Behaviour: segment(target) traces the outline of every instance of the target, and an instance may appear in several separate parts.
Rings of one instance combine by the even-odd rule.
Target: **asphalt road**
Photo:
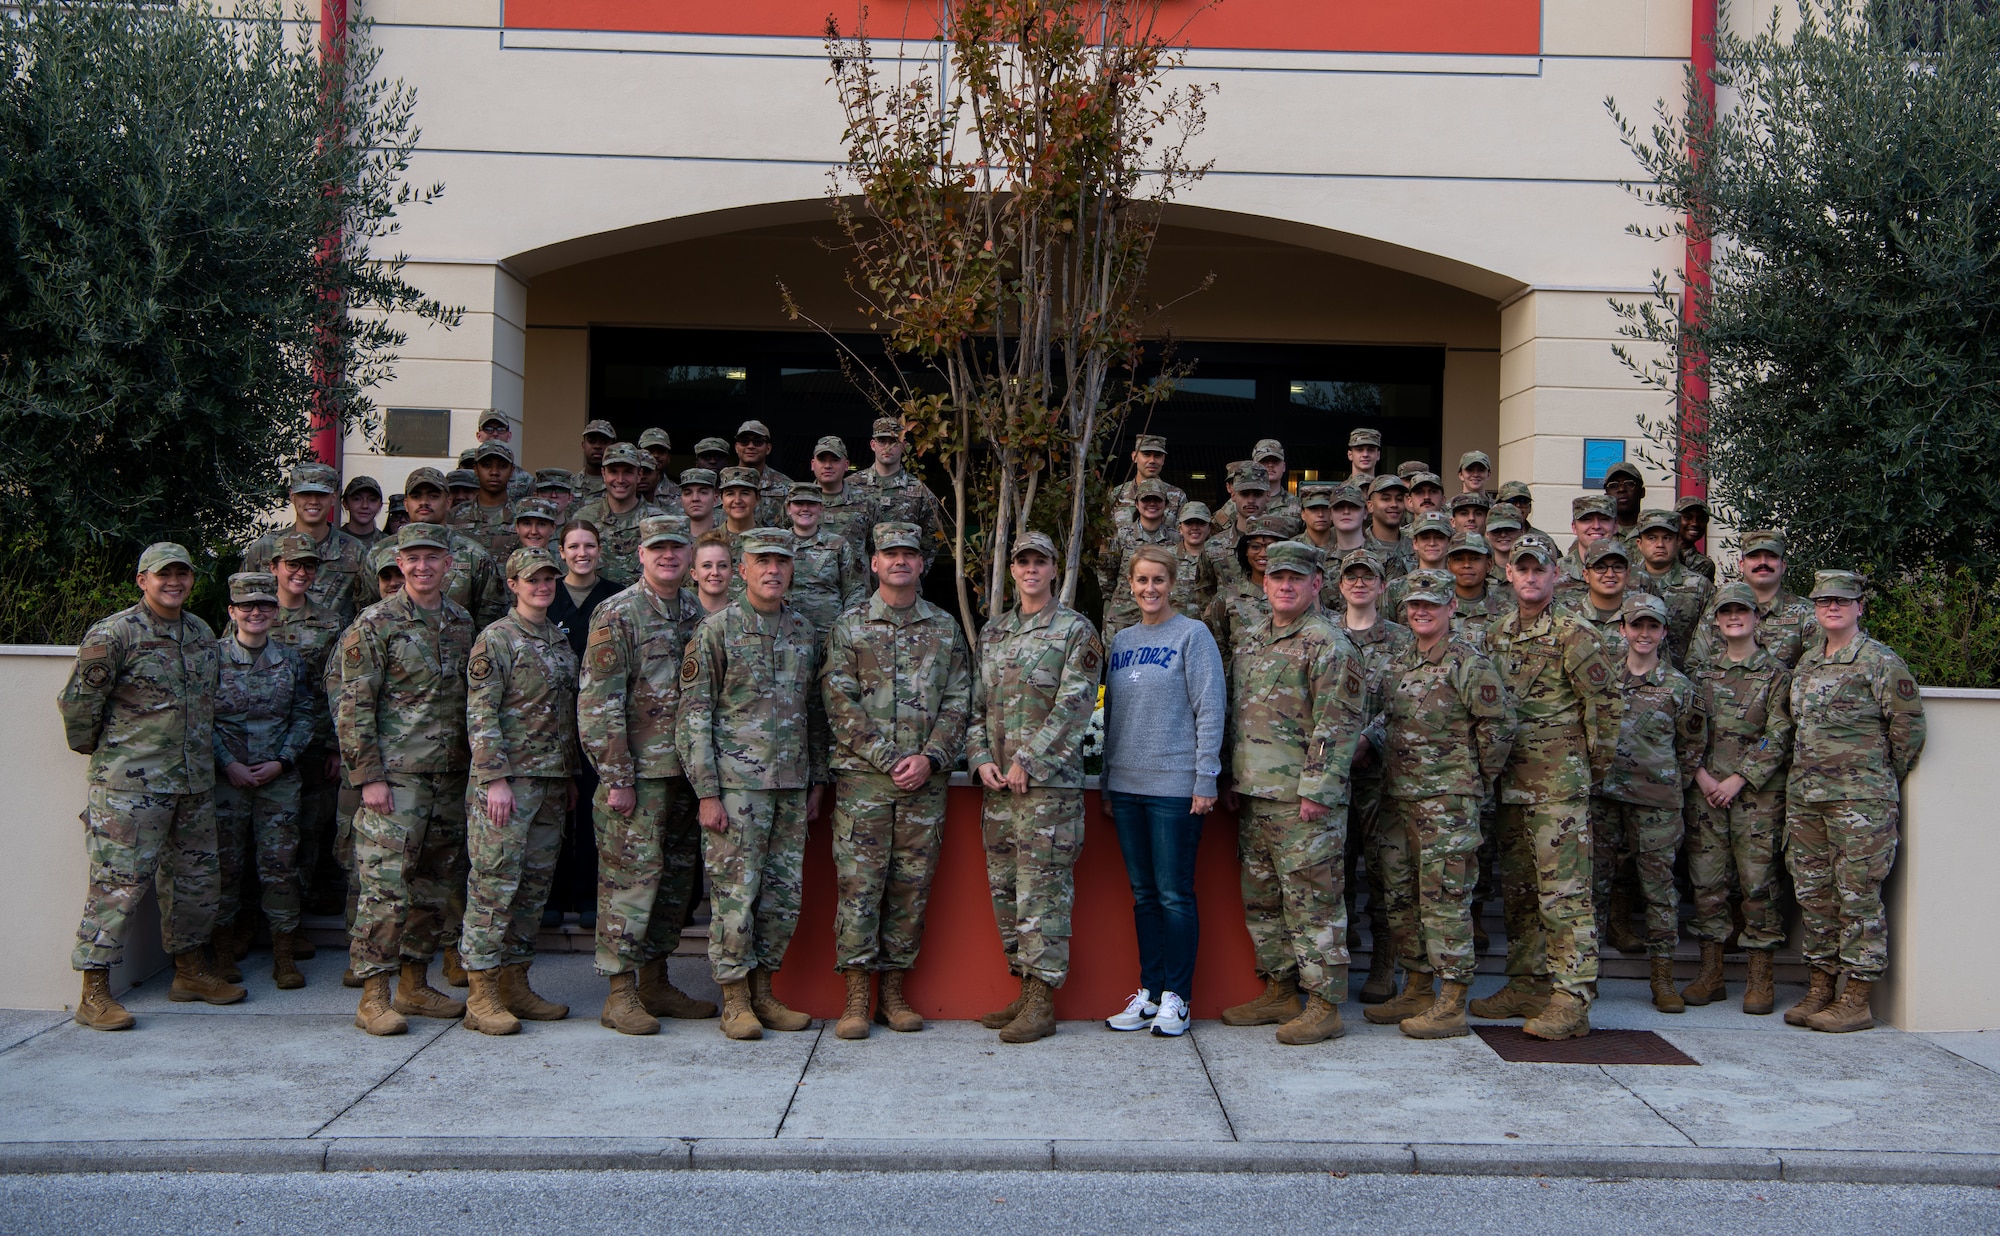
[[[19,1176],[0,1180],[0,1233],[321,1233],[389,1230],[578,1232],[834,1232],[877,1233],[1210,1232],[1521,1233],[1588,1231],[1594,1236],[1662,1233],[1940,1233],[2000,1231],[2000,1190],[1960,1187],[1446,1177],[1061,1173],[706,1173],[444,1172],[385,1174]]]

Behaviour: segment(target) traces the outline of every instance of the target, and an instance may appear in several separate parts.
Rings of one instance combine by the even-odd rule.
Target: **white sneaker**
[[[1168,991],[1162,993],[1160,1003],[1151,1025],[1153,1035],[1163,1037],[1178,1037],[1185,1033],[1190,1018],[1188,1007],[1183,999],[1175,993]]]
[[[1135,1031],[1142,1030],[1152,1023],[1154,1017],[1160,1010],[1160,1005],[1152,1001],[1148,989],[1141,988],[1133,994],[1121,1012],[1105,1020],[1106,1027],[1115,1031]]]

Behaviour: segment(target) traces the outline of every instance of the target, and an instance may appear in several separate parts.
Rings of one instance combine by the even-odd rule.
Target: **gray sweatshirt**
[[[1157,626],[1135,625],[1121,629],[1113,638],[1105,673],[1104,789],[1160,797],[1216,796],[1226,705],[1224,666],[1214,638],[1204,624],[1178,613]]]

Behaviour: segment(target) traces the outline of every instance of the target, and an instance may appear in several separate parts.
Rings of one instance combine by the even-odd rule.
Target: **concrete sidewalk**
[[[165,1170],[270,1171],[568,1168],[1024,1169],[1524,1174],[2000,1185],[2000,1035],[1912,1035],[1885,1028],[1845,1037],[1816,1034],[1718,1005],[1671,1017],[1652,1010],[1642,982],[1607,980],[1594,1026],[1659,1030],[1700,1067],[1507,1064],[1477,1037],[1422,1044],[1366,1021],[1350,1002],[1346,1037],[1314,1048],[1279,1047],[1269,1028],[1235,1029],[1204,1021],[1179,1041],[1110,1033],[1096,1023],[1065,1023],[1055,1039],[1011,1048],[971,1022],[934,1023],[921,1034],[842,1042],[824,1025],[747,1044],[725,1041],[714,1023],[669,1022],[659,1037],[624,1038],[597,1025],[605,987],[582,954],[545,957],[534,969],[538,989],[572,1005],[572,1018],[497,1040],[420,1018],[407,1036],[372,1040],[351,1026],[356,993],[339,985],[343,955],[329,948],[306,964],[307,989],[276,992],[263,953],[243,963],[251,998],[228,1009],[168,1003],[162,974],[125,997],[141,1026],[121,1035],[85,1031],[57,1012],[0,1011],[0,1172]],[[704,959],[675,959],[677,983],[712,997]]]

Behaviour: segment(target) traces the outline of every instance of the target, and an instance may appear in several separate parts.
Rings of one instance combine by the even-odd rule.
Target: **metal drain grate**
[[[1515,1062],[1604,1065],[1653,1065],[1696,1066],[1700,1064],[1652,1031],[1624,1030],[1595,1030],[1581,1038],[1550,1042],[1528,1036],[1517,1026],[1479,1025],[1472,1028],[1504,1061]]]

